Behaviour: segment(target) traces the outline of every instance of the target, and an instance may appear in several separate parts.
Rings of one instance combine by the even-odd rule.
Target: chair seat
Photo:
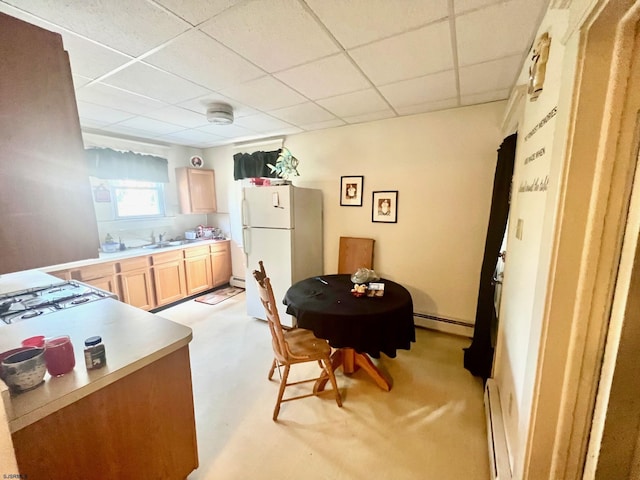
[[[316,338],[312,331],[300,328],[295,329],[284,332],[284,336],[291,354],[296,357],[306,358],[306,360],[315,359],[320,359],[331,353],[331,348],[326,340]]]

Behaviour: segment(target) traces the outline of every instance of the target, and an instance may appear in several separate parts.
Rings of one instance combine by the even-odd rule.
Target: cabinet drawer
[[[183,259],[183,250],[176,250],[174,251],[165,252],[151,255],[152,263],[154,265],[169,262],[181,260]]]
[[[81,281],[91,280],[99,278],[111,276],[115,274],[115,263],[101,263],[99,264],[89,265],[80,268],[76,275],[72,275],[76,278]]]
[[[190,258],[202,256],[210,254],[209,253],[209,248],[208,244],[203,246],[195,247],[184,249],[184,257],[186,258]]]
[[[228,251],[230,250],[230,242],[228,241],[223,241],[223,242],[212,244],[210,246],[210,252],[213,253]]]
[[[149,267],[149,257],[145,256],[143,257],[136,257],[126,260],[122,260],[119,264],[119,272],[126,272]]]

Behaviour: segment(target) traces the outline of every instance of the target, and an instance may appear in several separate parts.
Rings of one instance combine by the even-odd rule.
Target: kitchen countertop
[[[127,248],[126,250],[109,253],[100,252],[98,258],[84,260],[62,264],[44,267],[38,269],[43,272],[52,272],[64,270],[113,261],[140,256],[146,256],[169,251],[225,242],[229,242],[229,239],[202,239],[189,242],[181,245],[173,246],[169,246],[158,248],[145,248],[141,247],[133,248]]]
[[[45,372],[44,383],[33,390],[16,394],[11,393],[5,383],[0,380],[0,396],[5,409],[10,431],[15,432],[76,401],[187,345],[192,340],[192,332],[190,328],[112,299],[103,299],[73,308],[59,311],[14,324],[0,327],[0,352],[19,347],[22,339],[37,335],[51,336],[70,335],[74,348],[76,363],[73,371],[55,379]],[[16,286],[13,290],[52,283],[56,283],[59,279],[35,270],[0,276],[0,289]],[[84,339],[100,334],[106,349],[107,366],[96,370],[87,370],[84,361]]]

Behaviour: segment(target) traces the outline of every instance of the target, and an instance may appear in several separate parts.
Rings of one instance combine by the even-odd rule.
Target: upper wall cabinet
[[[213,170],[183,167],[176,169],[176,177],[178,189],[178,193],[181,213],[186,214],[200,214],[215,213],[217,210],[216,206],[215,183],[215,175]]]
[[[84,151],[68,55],[63,48],[61,36],[4,14],[0,13],[0,139],[0,204],[2,208],[2,224],[0,228],[0,274],[98,257],[99,239],[88,174],[84,158]]]

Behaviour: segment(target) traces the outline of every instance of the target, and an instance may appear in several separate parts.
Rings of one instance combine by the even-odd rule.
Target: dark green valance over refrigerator
[[[268,152],[262,151],[258,151],[251,153],[238,153],[233,156],[234,162],[234,180],[238,180],[246,178],[277,178],[276,172],[272,172],[267,164],[275,165],[281,150],[277,150]]]
[[[102,179],[111,180],[134,180],[161,183],[169,183],[168,168],[168,160],[164,158],[160,157],[132,152],[124,152],[106,148],[90,148],[85,150],[85,157],[88,165],[89,175]]]
[[[481,377],[485,380],[491,376],[494,351],[492,343],[492,328],[497,328],[497,314],[494,303],[495,287],[493,278],[505,233],[509,212],[512,181],[516,150],[517,132],[504,139],[499,148],[495,173],[491,207],[480,279],[473,339],[471,345],[464,349],[464,367],[474,375]]]

